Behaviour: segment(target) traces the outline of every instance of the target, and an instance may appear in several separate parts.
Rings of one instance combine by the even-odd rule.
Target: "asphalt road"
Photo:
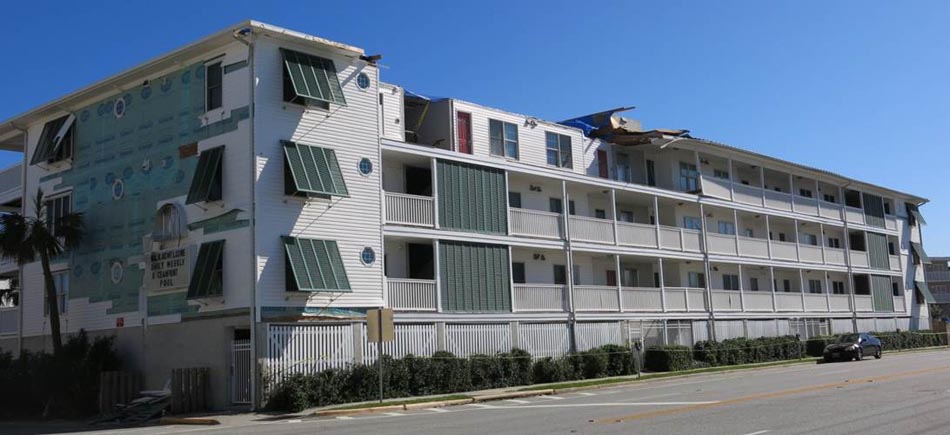
[[[185,432],[232,435],[265,433],[269,435],[292,434],[478,434],[497,433],[530,434],[591,433],[658,434],[850,434],[854,433],[887,434],[921,433],[950,434],[950,350],[936,351],[886,355],[880,360],[869,359],[860,362],[798,365],[646,382],[629,386],[436,409],[425,409],[348,417],[267,421],[245,421],[217,427],[154,427],[126,429],[121,433],[148,435]]]

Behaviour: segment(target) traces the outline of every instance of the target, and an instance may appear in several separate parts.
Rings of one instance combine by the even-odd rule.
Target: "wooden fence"
[[[171,388],[171,413],[176,414],[199,412],[208,410],[210,402],[209,396],[210,390],[210,369],[206,367],[199,368],[187,368],[175,369],[172,371]]]
[[[106,371],[101,373],[100,377],[99,394],[98,402],[99,406],[99,412],[103,414],[108,413],[114,410],[116,404],[126,404],[136,398],[142,388],[142,378],[140,374],[136,373],[116,371]]]

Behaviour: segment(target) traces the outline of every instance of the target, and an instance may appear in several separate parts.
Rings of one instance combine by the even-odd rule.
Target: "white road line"
[[[718,403],[718,401],[703,401],[699,402],[619,402],[597,403],[563,404],[557,404],[553,403],[545,404],[537,404],[510,406],[499,405],[495,406],[491,406],[483,405],[482,407],[486,409],[512,409],[555,408],[573,408],[596,407],[628,407],[651,406],[661,407],[664,406],[675,406],[698,405],[711,404]],[[479,406],[477,404],[469,406]]]
[[[483,409],[493,409],[498,407],[493,405],[479,404],[470,404],[469,406],[475,407]]]
[[[299,423],[303,421],[300,419],[292,419],[290,420],[286,420],[283,422],[288,423]]]
[[[575,394],[578,394],[584,396],[594,396],[597,394],[585,392],[578,392]]]
[[[525,404],[532,403],[532,402],[524,400],[512,399],[508,399],[510,400],[504,400],[507,402],[519,404]]]
[[[446,410],[441,408],[428,408],[427,410],[432,412],[441,413],[445,413],[450,412]]]
[[[384,415],[396,417],[400,416],[404,416],[405,414],[394,412],[389,412],[385,413],[381,413]]]
[[[762,430],[760,431],[754,432],[746,434],[747,435],[759,435],[771,432],[770,430]]]
[[[544,395],[540,396],[537,397],[547,399],[554,400],[561,400],[565,399],[563,397]]]
[[[336,419],[339,420],[353,420],[354,418],[355,417],[347,416],[337,416]]]

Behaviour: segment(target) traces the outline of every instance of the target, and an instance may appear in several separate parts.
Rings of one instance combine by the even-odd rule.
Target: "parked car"
[[[842,334],[835,342],[825,347],[823,355],[825,361],[844,360],[849,361],[853,359],[858,361],[862,360],[864,356],[870,355],[877,359],[882,358],[882,346],[880,340],[872,335],[867,333]]]

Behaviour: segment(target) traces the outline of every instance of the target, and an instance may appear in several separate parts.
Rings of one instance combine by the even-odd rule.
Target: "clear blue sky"
[[[931,255],[950,255],[950,195],[947,191],[950,127],[950,31],[950,2],[769,1],[543,2],[512,1],[484,2],[353,2],[169,1],[142,6],[128,1],[68,2],[54,10],[37,2],[15,2],[4,6],[5,37],[0,42],[6,65],[0,69],[0,120],[8,118],[249,17],[358,46],[383,56],[383,79],[423,93],[456,97],[554,120],[624,105],[638,106],[627,115],[642,120],[646,127],[685,128],[697,135],[824,169],[929,198],[933,202],[921,209],[928,221],[925,243]],[[20,158],[3,152],[0,166]]]

